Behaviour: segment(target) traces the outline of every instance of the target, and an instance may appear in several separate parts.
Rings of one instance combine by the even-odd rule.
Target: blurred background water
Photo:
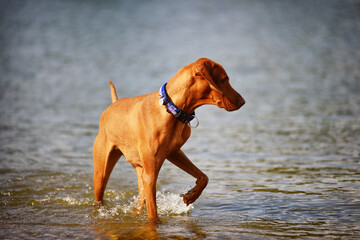
[[[150,238],[179,239],[274,239],[289,237],[360,239],[360,184],[360,0],[276,1],[214,1],[90,1],[0,0],[0,238],[5,239],[96,239]],[[99,116],[111,102],[108,80],[112,80],[117,87],[118,95],[130,97],[155,91],[181,68],[201,57],[207,57],[222,64],[227,71],[233,86],[246,100],[246,105],[237,112],[228,113],[214,106],[203,106],[196,111],[201,125],[192,132],[192,136],[183,149],[198,167],[210,177],[209,185],[194,205],[186,207],[178,196],[194,185],[195,180],[168,162],[164,164],[158,180],[158,208],[162,222],[155,231],[146,224],[146,214],[136,216],[130,211],[138,196],[136,176],[131,166],[122,158],[112,173],[106,192],[107,204],[99,209],[94,207],[92,180],[92,144],[97,132]]]

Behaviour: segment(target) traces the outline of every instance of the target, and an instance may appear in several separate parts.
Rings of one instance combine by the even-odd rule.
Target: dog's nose
[[[236,102],[234,107],[236,107],[232,110],[237,110],[241,108],[245,103],[245,100],[240,96],[241,97],[237,98]]]
[[[245,102],[244,98],[240,95],[240,97],[238,99],[238,104],[239,108],[243,106],[245,103]]]

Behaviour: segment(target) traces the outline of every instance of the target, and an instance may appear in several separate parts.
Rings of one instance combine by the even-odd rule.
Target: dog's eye
[[[220,81],[220,83],[225,83],[228,79],[228,77],[224,78],[223,77]]]

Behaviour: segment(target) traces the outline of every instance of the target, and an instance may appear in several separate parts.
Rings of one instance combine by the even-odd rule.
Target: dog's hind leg
[[[111,173],[115,165],[122,154],[120,150],[119,150],[113,145],[107,141],[106,137],[104,137],[99,134],[96,138],[94,144],[93,150],[94,168],[94,188],[95,198],[98,203],[101,204],[103,203],[104,192]]]

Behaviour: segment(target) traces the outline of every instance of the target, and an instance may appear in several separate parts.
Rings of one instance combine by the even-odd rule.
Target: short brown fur
[[[139,195],[138,206],[139,213],[146,205],[149,221],[159,221],[156,206],[156,181],[163,162],[167,159],[175,165],[197,179],[195,187],[185,194],[181,195],[186,204],[192,204],[201,194],[208,182],[208,177],[191,162],[184,152],[180,149],[190,136],[191,132],[190,127],[177,119],[166,111],[165,107],[159,105],[159,91],[152,93],[131,98],[122,98],[117,100],[116,89],[110,81],[111,94],[113,103],[101,114],[99,125],[99,132],[95,140],[93,148],[94,170],[94,186],[95,198],[98,203],[102,203],[107,182],[114,167],[119,158],[124,155],[127,161],[131,163],[137,174]],[[228,76],[222,66],[209,59],[201,58],[179,70],[170,80],[167,85],[167,92],[174,104],[187,113],[191,113],[198,107],[205,104],[212,104],[230,111],[239,109],[245,102],[243,98],[230,85]]]

